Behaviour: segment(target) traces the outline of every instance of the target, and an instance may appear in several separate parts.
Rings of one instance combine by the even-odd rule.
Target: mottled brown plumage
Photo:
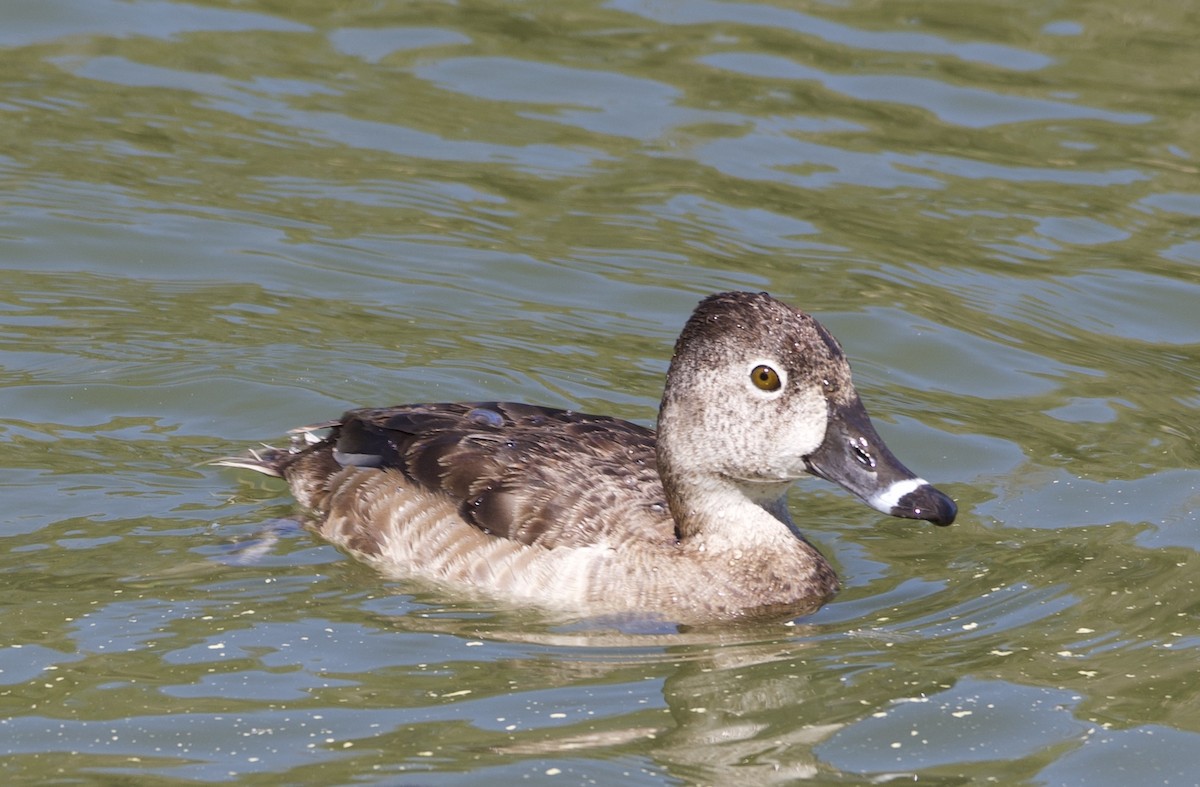
[[[948,524],[954,517],[954,503],[903,467],[878,439],[853,387],[848,364],[837,341],[814,319],[763,294],[723,293],[702,301],[679,337],[664,393],[658,433],[618,419],[506,402],[407,405],[347,411],[340,419],[300,430],[295,447],[221,462],[286,478],[299,502],[316,512],[318,533],[390,574],[419,576],[470,586],[519,601],[589,613],[625,610],[685,621],[810,612],[836,592],[837,580],[830,566],[791,524],[784,495],[791,480],[810,472],[840,483],[885,513]]]
[[[379,457],[373,467],[401,472],[409,482],[453,499],[463,520],[487,534],[545,548],[576,547],[599,543],[614,545],[631,538],[666,544],[675,540],[674,527],[663,515],[666,503],[655,467],[655,440],[653,431],[615,418],[504,402],[405,405],[347,412],[326,442],[308,449]],[[601,513],[624,506],[625,518],[619,523]],[[588,478],[585,486],[564,486],[562,478]]]

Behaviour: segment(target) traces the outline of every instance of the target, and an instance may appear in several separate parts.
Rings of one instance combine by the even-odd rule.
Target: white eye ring
[[[778,363],[768,360],[756,360],[750,364],[747,377],[753,391],[757,394],[773,398],[781,394],[787,385],[787,374]]]

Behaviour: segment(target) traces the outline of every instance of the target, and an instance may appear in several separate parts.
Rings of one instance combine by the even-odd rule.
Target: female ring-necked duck
[[[619,419],[514,403],[418,404],[350,411],[334,421],[298,429],[294,447],[219,462],[286,479],[298,502],[317,513],[313,527],[322,537],[393,576],[414,576],[468,586],[511,600],[590,614],[630,611],[683,622],[808,613],[827,601],[839,587],[832,566],[801,535],[788,514],[785,494],[792,481],[810,473],[841,485],[884,514],[950,524],[957,513],[954,501],[903,466],[880,440],[852,384],[849,365],[836,339],[811,316],[762,293],[731,292],[710,296],[701,302],[679,336],[667,376],[656,432]]]

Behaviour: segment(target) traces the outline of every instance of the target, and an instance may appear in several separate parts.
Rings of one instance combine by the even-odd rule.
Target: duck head
[[[710,296],[700,303],[680,335],[669,370],[659,420],[658,462],[677,521],[688,513],[674,510],[673,489],[682,485],[695,489],[733,486],[776,514],[787,485],[809,473],[840,485],[882,513],[947,525],[957,516],[955,502],[904,466],[879,437],[852,382],[849,363],[836,339],[814,318],[763,293],[730,292]]]

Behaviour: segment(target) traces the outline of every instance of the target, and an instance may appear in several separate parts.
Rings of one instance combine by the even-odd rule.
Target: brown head
[[[700,303],[679,337],[667,377],[658,430],[658,461],[677,522],[687,517],[672,490],[733,487],[764,506],[775,504],[793,480],[811,473],[841,485],[878,510],[891,515],[949,524],[957,513],[953,501],[903,466],[879,438],[853,385],[848,361],[835,338],[814,318],[763,293],[731,292],[712,295]]]

